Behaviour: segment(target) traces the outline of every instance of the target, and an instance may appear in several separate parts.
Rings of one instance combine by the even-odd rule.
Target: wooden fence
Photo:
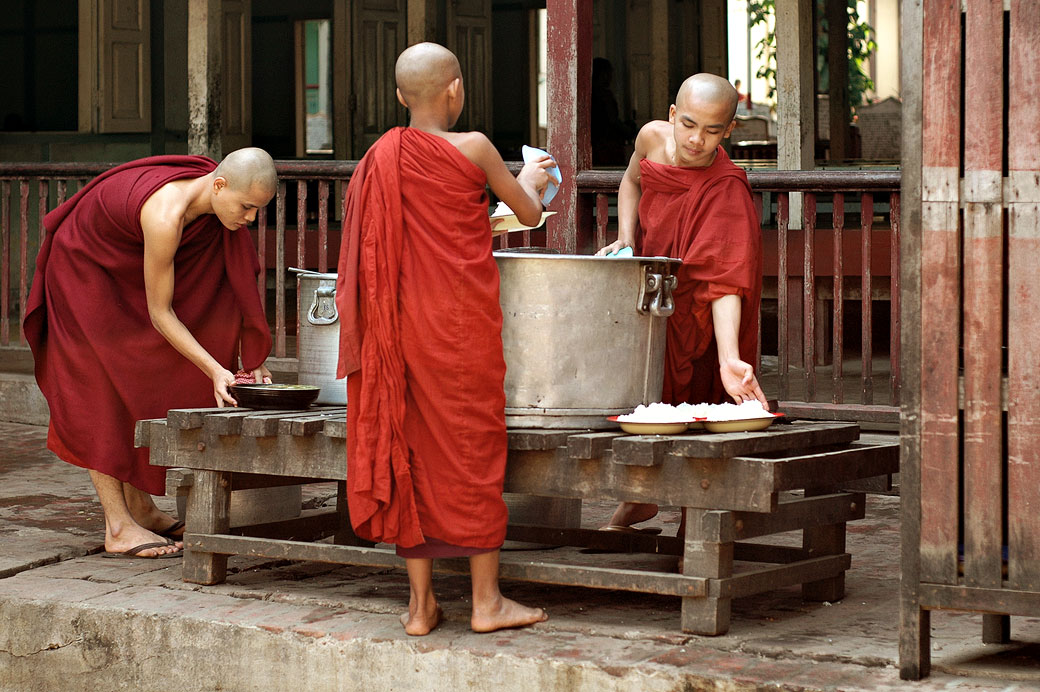
[[[765,269],[762,352],[758,368],[764,388],[790,415],[897,424],[900,392],[898,302],[899,290],[899,171],[838,171],[812,172],[752,170],[748,175],[762,213]],[[260,282],[274,339],[272,369],[293,372],[296,368],[297,282],[289,267],[335,272],[341,229],[343,190],[357,162],[278,161],[280,184],[274,201],[259,214],[253,230],[263,269]],[[19,326],[42,232],[38,220],[90,178],[114,165],[103,163],[0,163],[0,279],[0,351],[26,349]],[[592,170],[580,173],[575,181],[593,216],[587,220],[597,248],[616,236],[614,212],[621,171]],[[545,246],[548,237],[544,229],[511,234],[506,242],[516,245]],[[801,223],[792,223],[788,211],[790,194],[803,195]],[[878,308],[893,316],[885,322],[874,318]],[[884,327],[880,344],[874,338],[879,321]]]
[[[903,503],[900,668],[903,678],[916,679],[930,674],[930,611],[943,609],[983,612],[982,639],[986,642],[1007,642],[1010,635],[1010,616],[1040,613],[1040,290],[1040,149],[1035,132],[1035,116],[1040,108],[1040,79],[1035,51],[1040,42],[1040,3],[1011,1],[1009,5],[988,0],[925,0],[904,5],[904,134],[902,314],[905,389],[903,400],[902,499]]]

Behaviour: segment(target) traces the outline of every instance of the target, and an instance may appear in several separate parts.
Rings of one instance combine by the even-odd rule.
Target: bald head
[[[276,191],[277,185],[277,176],[273,159],[266,151],[253,147],[248,147],[231,152],[219,163],[215,171],[216,177],[223,177],[231,189],[242,192],[247,192],[255,186],[273,195]]]
[[[736,89],[725,79],[719,76],[707,73],[698,73],[687,78],[680,87],[676,96],[675,104],[679,106],[691,98],[696,102],[706,105],[710,103],[715,107],[726,106],[729,116],[726,121],[732,121],[735,116],[739,98]]]
[[[462,76],[459,63],[455,55],[446,48],[438,44],[426,42],[413,45],[403,51],[396,62],[395,73],[396,85],[408,106],[412,107],[426,103],[448,86],[453,80]]]

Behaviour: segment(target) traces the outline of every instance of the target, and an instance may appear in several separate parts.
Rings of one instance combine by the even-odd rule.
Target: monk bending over
[[[361,538],[394,544],[406,563],[410,586],[409,611],[401,617],[407,634],[424,635],[436,627],[442,616],[432,588],[433,558],[469,556],[472,584],[471,629],[480,632],[527,625],[548,619],[543,609],[526,607],[503,597],[498,586],[499,551],[506,535],[507,509],[502,497],[507,448],[499,278],[493,255],[486,185],[529,226],[541,218],[541,196],[550,179],[546,170],[556,164],[549,158],[527,164],[515,179],[487,137],[477,132],[450,132],[462,111],[465,93],[459,63],[452,53],[438,44],[422,43],[408,48],[398,58],[395,71],[398,100],[409,110],[410,126],[390,130],[369,149],[351,179],[347,193],[347,237],[341,249],[336,295],[341,319],[339,377],[348,376],[347,494],[352,526]]]
[[[157,509],[151,495],[165,493],[165,469],[148,464],[148,450],[133,447],[136,420],[165,417],[170,409],[235,404],[228,391],[240,363],[262,381],[271,377],[263,363],[272,345],[255,280],[260,266],[246,226],[274,195],[277,182],[272,158],[259,148],[234,151],[219,164],[202,156],[160,156],[129,162],[102,174],[42,219],[47,234],[39,252],[23,329],[34,356],[36,378],[50,408],[48,447],[65,461],[88,469],[105,514],[105,556],[151,558],[179,556],[184,525]]]
[[[667,322],[665,369],[662,400],[666,403],[722,403],[727,397],[738,403],[756,399],[768,405],[751,366],[757,351],[757,322],[762,284],[760,223],[745,172],[732,163],[720,144],[734,130],[738,93],[724,78],[702,72],[684,80],[666,121],[649,121],[637,135],[634,152],[622,179],[618,197],[618,240],[596,253],[601,255],[630,246],[640,255],[677,257],[683,259],[674,296],[675,310]],[[623,503],[615,512],[607,528],[621,530],[657,515],[657,505]]]

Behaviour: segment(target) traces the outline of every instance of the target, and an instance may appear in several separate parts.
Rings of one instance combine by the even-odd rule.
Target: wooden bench
[[[806,599],[832,602],[844,596],[844,574],[852,561],[845,549],[845,523],[864,516],[864,493],[842,489],[856,482],[898,471],[898,442],[860,442],[857,424],[832,422],[792,422],[754,433],[691,433],[673,436],[630,436],[617,431],[510,430],[505,491],[539,496],[604,501],[635,501],[687,508],[686,532],[684,538],[537,526],[509,526],[508,539],[563,546],[683,556],[682,572],[575,564],[575,560],[538,561],[503,553],[501,577],[546,583],[679,596],[682,600],[681,625],[685,632],[713,635],[728,631],[731,600],[799,583]],[[345,499],[345,408],[315,407],[302,413],[217,409],[172,410],[167,418],[137,422],[137,445],[150,447],[151,463],[175,468],[167,475],[172,485],[188,492],[183,579],[191,583],[212,584],[224,581],[229,554],[360,565],[404,567],[392,548],[372,546],[352,534]],[[337,510],[322,514],[306,513],[298,519],[229,530],[229,497],[233,489],[332,480],[339,482]],[[748,539],[801,529],[802,546],[745,543]],[[438,571],[467,573],[467,560],[437,560]],[[331,534],[335,543],[312,541]]]

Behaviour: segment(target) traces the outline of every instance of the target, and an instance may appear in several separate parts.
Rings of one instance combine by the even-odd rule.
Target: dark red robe
[[[485,173],[445,139],[411,128],[395,128],[381,137],[362,159],[348,186],[345,238],[340,257],[336,295],[342,328],[338,377],[348,376],[347,489],[350,517],[358,536],[407,548],[437,541],[464,548],[494,550],[503,543],[508,514],[502,495],[507,448],[499,276],[493,256]]]
[[[684,168],[642,160],[639,217],[641,232],[640,255],[678,257],[684,261],[678,271],[674,313],[668,318],[663,399],[664,403],[719,403],[729,400],[721,381],[712,317],[711,301],[732,293],[741,297],[741,318],[738,336],[740,359],[752,364],[756,361],[762,270],[760,222],[745,172],[733,164],[720,146],[713,164],[702,168]]]
[[[165,493],[165,468],[148,465],[148,448],[134,449],[134,426],[136,420],[165,417],[169,409],[213,406],[212,381],[185,357],[178,353],[150,323],[143,274],[144,244],[139,212],[147,199],[168,181],[205,176],[217,166],[211,159],[197,156],[159,156],[126,163],[100,175],[43,219],[47,235],[39,251],[24,323],[25,335],[34,355],[36,377],[50,408],[49,448],[65,461],[110,475],[152,494]],[[258,259],[248,232],[225,229],[214,214],[204,214],[185,227],[175,258],[174,311],[197,340],[219,362],[233,372],[237,369],[240,341],[243,366],[250,369],[260,366],[270,351],[271,339],[257,289]]]

